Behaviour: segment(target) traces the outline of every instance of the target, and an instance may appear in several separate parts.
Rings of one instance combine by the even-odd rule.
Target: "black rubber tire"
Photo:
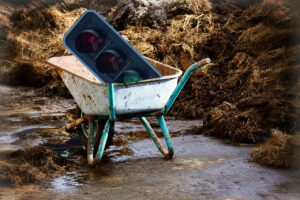
[[[101,136],[102,136],[103,130],[107,120],[95,120],[95,145],[94,143],[95,151],[94,151],[96,154],[98,148]],[[79,136],[81,142],[85,147],[87,146],[88,136],[87,137],[88,122],[83,122],[83,123],[79,125],[76,129]],[[107,141],[106,144],[105,149],[108,149],[110,145],[111,146],[113,142],[114,130],[114,122],[112,122],[110,126],[110,128]],[[85,116],[84,115],[78,105],[76,107],[76,117],[77,119],[83,116]]]

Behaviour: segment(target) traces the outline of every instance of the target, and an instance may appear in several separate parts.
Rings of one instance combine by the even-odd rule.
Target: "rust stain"
[[[57,69],[58,73],[62,79],[65,79],[66,77],[63,71],[58,69],[58,71]]]
[[[107,94],[107,90],[103,90],[103,95],[106,96],[107,96],[108,92]]]
[[[162,115],[161,110],[158,110],[154,112],[150,115],[157,117]]]
[[[87,149],[86,153],[87,151],[87,155],[88,165],[90,166],[94,166],[95,162],[94,161],[93,153],[91,147],[91,133],[92,132],[88,131],[88,142]],[[89,127],[91,127],[91,125],[94,121],[94,117],[89,115],[85,115],[87,118],[89,122]]]
[[[87,118],[89,117],[85,116],[81,118],[80,118],[73,122],[69,124],[65,127],[66,130],[70,130],[72,128],[77,126],[87,120],[89,119]]]

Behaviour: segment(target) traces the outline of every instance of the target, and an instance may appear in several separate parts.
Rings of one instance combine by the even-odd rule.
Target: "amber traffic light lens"
[[[120,56],[118,52],[114,50],[106,50],[108,51],[104,51],[99,57],[96,62],[97,69],[102,73],[111,73],[119,70],[123,62],[123,60]]]
[[[78,52],[85,53],[89,53],[97,51],[102,45],[103,44],[103,40],[99,35],[98,33],[93,30],[86,30],[82,32],[81,32],[77,38],[75,40],[75,47]]]

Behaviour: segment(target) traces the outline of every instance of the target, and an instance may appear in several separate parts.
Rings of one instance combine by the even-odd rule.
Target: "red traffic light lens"
[[[119,53],[114,50],[106,50],[108,51],[104,51],[99,57],[96,62],[96,65],[98,69],[101,73],[110,73],[119,70],[123,62],[123,60],[120,56]]]
[[[102,45],[104,40],[100,37],[98,33],[93,30],[86,30],[82,32],[81,32],[77,38],[75,40],[75,47],[78,52],[84,53],[88,53],[93,52],[99,49]]]

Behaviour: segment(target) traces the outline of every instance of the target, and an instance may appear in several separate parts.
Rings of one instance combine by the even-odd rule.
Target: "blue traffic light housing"
[[[94,10],[87,10],[76,22],[65,35],[63,40],[65,47],[85,65],[100,81],[108,83],[114,83],[116,82],[121,83],[141,80],[161,77],[160,73],[149,63],[111,26]]]

